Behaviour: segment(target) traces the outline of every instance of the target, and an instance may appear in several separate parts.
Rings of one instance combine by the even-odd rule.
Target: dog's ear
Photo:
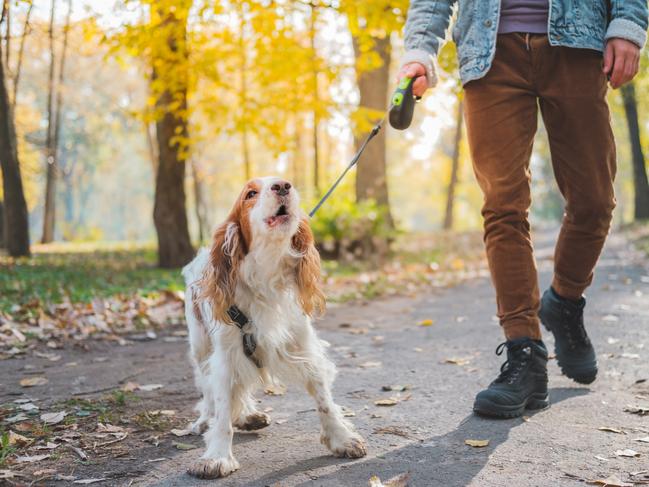
[[[293,247],[300,255],[298,263],[296,267],[296,279],[298,290],[298,299],[303,310],[307,315],[312,316],[322,313],[325,308],[325,297],[321,287],[320,277],[321,279],[320,257],[315,245],[313,234],[310,228],[307,218],[303,217],[300,222],[297,233],[294,235],[292,243]]]
[[[227,313],[228,308],[234,304],[234,297],[239,267],[245,255],[240,227],[236,222],[229,220],[217,228],[214,234],[212,247],[210,251],[209,264],[206,269],[203,280],[204,284],[201,298],[211,303],[213,316],[216,320],[226,323],[232,323]]]

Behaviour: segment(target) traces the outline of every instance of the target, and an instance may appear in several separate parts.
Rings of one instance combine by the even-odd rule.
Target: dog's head
[[[210,261],[205,278],[206,284],[204,288],[205,297],[211,300],[214,316],[219,321],[228,322],[227,309],[234,304],[235,291],[244,259],[249,255],[254,254],[253,266],[263,267],[266,274],[289,272],[296,285],[299,302],[306,314],[311,316],[324,309],[324,296],[320,287],[320,258],[314,244],[314,239],[306,216],[299,208],[299,195],[289,182],[275,177],[250,180],[242,190],[225,222],[216,229],[210,254]],[[256,284],[248,282],[249,287]]]

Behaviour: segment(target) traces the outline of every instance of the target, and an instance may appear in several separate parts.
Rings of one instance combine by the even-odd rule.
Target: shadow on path
[[[485,466],[491,453],[501,444],[507,440],[510,430],[522,423],[522,419],[500,420],[487,419],[471,414],[461,421],[457,428],[443,435],[429,438],[421,442],[391,451],[367,461],[359,461],[328,475],[300,484],[304,486],[355,486],[366,485],[371,475],[377,475],[385,481],[395,475],[408,471],[411,475],[410,487],[429,487],[437,485],[451,486],[466,486]],[[257,480],[255,486],[269,485],[295,473],[340,461],[330,457],[322,457],[298,463]],[[589,388],[551,388],[550,393],[551,404],[556,404],[564,400],[588,394]],[[469,439],[490,439],[489,447],[484,448],[472,448],[465,445],[464,440]]]

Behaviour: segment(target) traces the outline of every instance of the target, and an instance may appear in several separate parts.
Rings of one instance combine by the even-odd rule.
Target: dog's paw
[[[255,412],[238,421],[235,425],[238,428],[242,430],[249,431],[258,430],[266,427],[270,425],[271,419],[269,415],[265,413],[259,412]]]
[[[195,435],[197,436],[203,434],[208,428],[208,421],[200,419],[190,424],[186,429],[190,432],[191,435]]]
[[[202,479],[214,479],[228,476],[235,471],[239,469],[239,464],[235,458],[231,457],[232,458],[200,459],[187,469],[187,473],[194,477]]]
[[[324,435],[321,437],[321,441],[336,457],[343,458],[361,458],[367,455],[367,451],[365,441],[360,435],[354,432],[350,432],[345,435],[330,436]]]

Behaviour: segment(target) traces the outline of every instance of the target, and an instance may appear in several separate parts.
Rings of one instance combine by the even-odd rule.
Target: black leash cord
[[[345,176],[350,169],[356,165],[367,145],[379,132],[386,117],[384,117],[374,127],[363,143],[350,163],[327,192],[320,200],[317,204],[311,211],[309,214],[310,219],[314,215],[323,204],[330,196]]]

